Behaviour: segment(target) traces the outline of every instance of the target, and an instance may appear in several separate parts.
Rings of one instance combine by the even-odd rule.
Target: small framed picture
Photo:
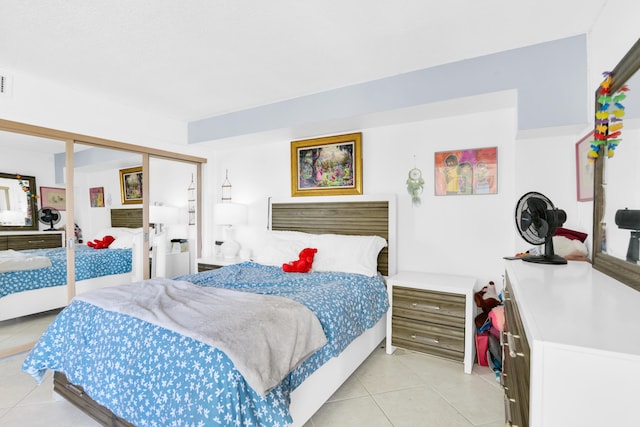
[[[62,188],[44,187],[40,187],[40,191],[41,205],[42,208],[47,207],[54,208],[60,211],[66,211],[66,189]]]
[[[435,185],[435,196],[456,195],[497,194],[497,171],[498,167],[497,156],[497,147],[486,147],[488,148],[466,149],[442,152],[436,152],[434,157]]]
[[[132,168],[124,169],[120,170],[120,180],[122,204],[141,204],[143,200],[143,178],[142,167],[134,167]]]
[[[105,206],[104,199],[104,187],[94,187],[96,188],[91,188],[89,189],[90,195],[90,203],[91,207],[103,207]]]

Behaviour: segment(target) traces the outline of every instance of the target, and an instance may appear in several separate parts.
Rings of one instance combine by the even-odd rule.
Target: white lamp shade
[[[164,206],[158,205],[149,205],[149,222],[156,224],[177,224],[179,221],[179,209],[175,207]]]
[[[215,223],[221,225],[243,225],[247,223],[247,209],[245,205],[234,203],[220,203],[216,205],[215,214]]]

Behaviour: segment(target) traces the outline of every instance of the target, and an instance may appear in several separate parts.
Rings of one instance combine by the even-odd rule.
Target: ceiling
[[[598,15],[608,0],[450,0],[445,2],[429,0],[325,0],[321,1],[283,0],[263,1],[233,0],[46,0],[2,0],[0,18],[0,72],[9,73],[15,90],[23,73],[54,81],[73,90],[87,91],[172,118],[191,121],[307,95],[447,63],[589,32]]]

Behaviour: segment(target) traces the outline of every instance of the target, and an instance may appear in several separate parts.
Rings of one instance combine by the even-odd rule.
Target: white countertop
[[[640,293],[592,268],[590,263],[575,261],[569,261],[567,265],[544,265],[515,260],[506,261],[506,267],[530,344],[535,345],[535,341],[554,344],[579,347],[593,351],[616,352],[618,357],[640,358]]]
[[[402,271],[397,274],[388,277],[387,282],[395,286],[412,285],[420,288],[462,294],[472,294],[476,283],[476,279],[472,277],[466,276],[442,274],[413,271]]]

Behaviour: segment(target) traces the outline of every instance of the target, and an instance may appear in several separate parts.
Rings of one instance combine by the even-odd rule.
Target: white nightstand
[[[226,266],[242,262],[242,260],[238,257],[231,259],[220,257],[208,257],[206,258],[201,258],[197,260],[198,272],[213,270]]]
[[[406,271],[389,277],[387,281],[390,307],[387,314],[386,353],[391,354],[399,347],[431,354],[463,362],[465,373],[471,373],[475,355],[474,334],[474,301],[473,296],[476,279],[471,277]]]
[[[190,274],[190,252],[167,252],[166,255],[166,270],[165,277],[171,278],[184,275]]]

